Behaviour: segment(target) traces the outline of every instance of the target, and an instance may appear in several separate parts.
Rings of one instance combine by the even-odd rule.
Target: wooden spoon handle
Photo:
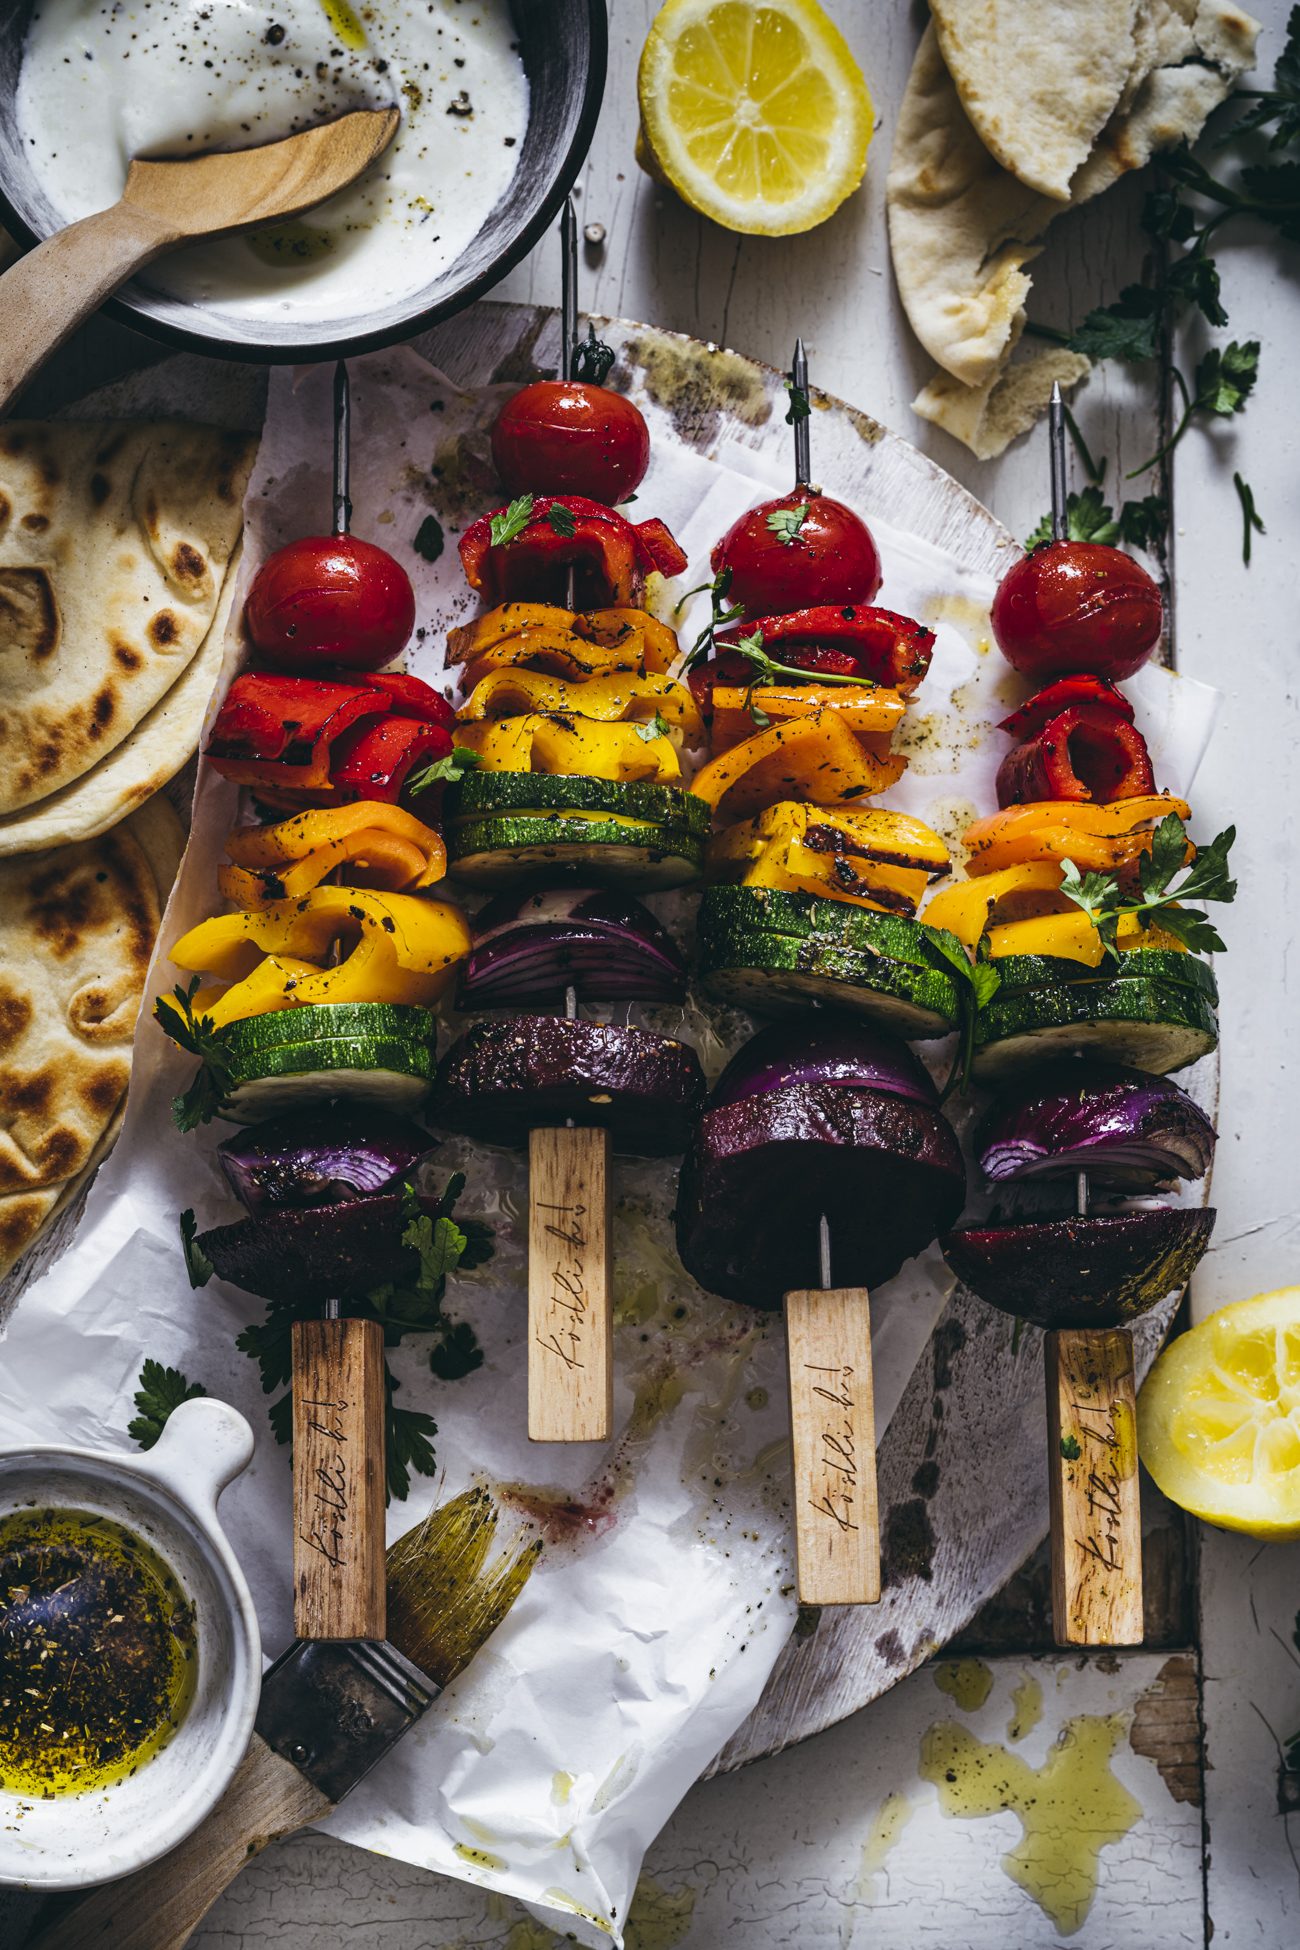
[[[122,202],[60,230],[24,255],[0,279],[0,411],[4,410],[48,358],[133,272],[165,250],[176,239],[173,227],[155,215]]]
[[[1129,1645],[1143,1642],[1141,1531],[1133,1353],[1130,1333],[1121,1329],[1051,1331],[1045,1336],[1054,1638],[1059,1645]]]
[[[249,1860],[272,1842],[297,1831],[324,1816],[334,1804],[255,1734],[248,1752],[215,1810],[185,1842],[149,1867],[101,1887],[67,1907],[28,1946],[32,1950],[181,1950],[212,1906]]]
[[[384,1426],[385,1394],[383,1330],[377,1321],[333,1318],[292,1324],[293,1394],[294,1606],[295,1635],[305,1639],[382,1640],[386,1635]]]
[[[800,1603],[812,1605],[875,1603],[880,1598],[881,1584],[869,1298],[866,1288],[795,1290],[785,1295],[794,1480],[798,1591]]]
[[[612,1426],[612,1311],[610,1265],[610,1136],[602,1127],[533,1129],[529,1146],[530,1192],[528,1294],[528,1434],[536,1442],[607,1440]]]

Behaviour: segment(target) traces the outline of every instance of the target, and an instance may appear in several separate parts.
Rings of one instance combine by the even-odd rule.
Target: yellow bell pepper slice
[[[949,930],[972,951],[992,924],[1030,919],[1067,912],[1074,905],[1060,893],[1061,867],[1053,862],[1025,864],[954,884],[935,893],[927,904],[923,917],[927,924]]]
[[[906,915],[914,914],[931,879],[947,871],[948,855],[942,840],[920,821],[903,814],[877,810],[825,812],[799,802],[782,802],[712,837],[706,853],[706,874],[709,880],[785,889]]]
[[[713,716],[710,733],[712,751],[716,756],[752,736],[758,727],[753,712],[755,707],[774,723],[808,716],[818,710],[830,710],[879,756],[888,756],[888,740],[905,716],[906,704],[897,691],[879,688],[823,685],[775,685],[758,688],[718,684],[712,694]],[[899,759],[899,776],[905,767],[905,760]]]
[[[1081,871],[1116,872],[1134,866],[1143,851],[1149,851],[1155,823],[1169,814],[1190,819],[1190,807],[1181,800],[1162,795],[1147,795],[1103,805],[1057,801],[1035,802],[1008,808],[971,825],[963,837],[969,856],[967,872],[972,876],[984,876],[1021,863],[1071,859]]]
[[[709,761],[695,777],[689,790],[710,804],[719,823],[746,818],[780,801],[797,798],[819,806],[836,807],[883,790],[896,776],[889,762],[867,752],[837,714],[825,710],[773,725]]]
[[[533,640],[537,645],[571,639],[618,652],[650,671],[665,674],[680,653],[674,632],[643,610],[623,606],[588,612],[576,612],[554,605],[514,602],[498,606],[447,634],[447,664],[472,663],[505,642]],[[617,667],[632,667],[631,660]]]
[[[1072,913],[1056,913],[991,926],[988,931],[991,957],[995,959],[1011,955],[1029,955],[1070,959],[1095,968],[1101,963],[1104,951],[1100,935],[1084,911],[1075,906]],[[926,920],[931,922],[931,914],[927,909]]]
[[[289,1007],[338,1002],[383,1002],[431,1005],[451,982],[457,964],[468,954],[472,938],[463,913],[449,904],[406,895],[338,887],[317,887],[300,898],[254,911],[213,917],[190,929],[170,950],[172,962],[181,970],[206,973],[230,985],[207,1008],[216,1025]]]
[[[272,825],[237,827],[227,838],[226,851],[232,864],[218,868],[218,884],[223,897],[244,908],[263,907],[304,894],[337,870],[346,884],[388,891],[417,892],[443,879],[446,871],[446,850],[442,838],[410,813],[388,803],[359,801],[333,809],[305,811]]]
[[[523,668],[557,677],[579,681],[625,670],[643,676],[646,670],[640,639],[631,635],[623,647],[608,647],[567,633],[551,635],[538,632],[502,641],[467,663],[462,674],[465,691],[472,692],[488,675],[499,670]]]
[[[478,753],[480,771],[515,771],[587,776],[622,781],[646,781],[671,785],[681,784],[681,765],[672,739],[663,733],[646,738],[640,725],[529,714],[522,716],[465,723],[458,728],[457,743]]]
[[[630,630],[639,634],[646,670],[666,674],[680,655],[680,647],[674,630],[644,610],[616,606],[600,610],[576,613],[573,625],[576,634],[594,643],[615,647],[625,640]]]
[[[703,738],[703,725],[694,698],[686,685],[662,676],[630,672],[612,673],[577,682],[534,671],[509,668],[493,672],[482,679],[457,715],[462,724],[488,718],[539,713],[607,722],[650,721],[657,713],[693,740]]]

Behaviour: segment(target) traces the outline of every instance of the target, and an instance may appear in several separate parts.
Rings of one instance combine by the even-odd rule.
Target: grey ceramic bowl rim
[[[417,311],[376,330],[328,340],[283,341],[267,345],[194,331],[152,317],[147,310],[129,300],[112,297],[100,309],[120,324],[188,352],[253,364],[290,364],[348,357],[404,341],[470,306],[494,286],[527,255],[555,219],[589,150],[603,99],[608,59],[608,27],[606,0],[587,0],[589,51],[581,105],[572,136],[551,187],[528,222],[455,297]],[[45,240],[17,211],[0,176],[0,219],[13,236],[28,249]]]

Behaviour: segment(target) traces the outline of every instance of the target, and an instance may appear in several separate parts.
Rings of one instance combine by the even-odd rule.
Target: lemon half
[[[690,206],[732,230],[769,236],[802,232],[825,220],[860,184],[873,127],[873,108],[864,78],[845,41],[816,0],[667,0],[653,23],[639,63],[638,88],[643,140],[651,174],[667,181]]]
[[[1174,1341],[1160,1354],[1139,1394],[1139,1439],[1141,1458],[1164,1494],[1181,1507],[1211,1523],[1263,1539],[1300,1537],[1300,1286],[1229,1304]]]

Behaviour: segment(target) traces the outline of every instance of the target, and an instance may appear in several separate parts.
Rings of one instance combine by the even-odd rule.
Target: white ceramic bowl
[[[116,1878],[153,1862],[188,1836],[221,1797],[248,1747],[261,1688],[260,1636],[248,1586],[216,1517],[219,1492],[246,1466],[253,1452],[252,1431],[238,1411],[213,1399],[199,1398],[177,1408],[154,1449],[140,1456],[52,1447],[0,1448],[0,1515],[30,1505],[79,1509],[111,1517],[144,1538],[168,1565],[195,1608],[198,1664],[195,1694],[185,1718],[168,1744],[134,1776],[105,1789],[35,1801],[0,1790],[0,1886],[50,1890],[77,1889]]]

